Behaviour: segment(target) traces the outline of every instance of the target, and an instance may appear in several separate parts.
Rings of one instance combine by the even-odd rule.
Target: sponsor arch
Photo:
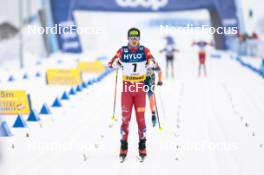
[[[236,27],[240,30],[240,25],[239,20],[237,16],[237,7],[236,0],[169,0],[88,0],[52,0],[50,2],[52,17],[54,23],[61,27],[68,27],[75,24],[75,22],[73,14],[74,10],[104,11],[107,12],[167,12],[188,10],[192,10],[207,9],[209,12],[212,27],[216,28],[219,27]],[[78,53],[82,52],[81,44],[77,32],[62,34],[57,35],[59,47],[63,52],[69,52]],[[221,50],[228,49],[226,41],[229,36],[215,33],[214,37],[216,48]]]

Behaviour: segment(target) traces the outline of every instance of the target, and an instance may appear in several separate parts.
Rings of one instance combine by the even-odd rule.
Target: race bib
[[[141,82],[145,80],[146,74],[146,57],[143,46],[140,46],[137,51],[133,53],[129,50],[127,46],[126,46],[124,47],[123,48],[123,52],[121,57],[121,61],[123,68],[123,79],[124,81],[137,82]]]
[[[146,77],[146,61],[142,61],[144,62],[125,63],[122,63],[123,67],[123,79],[124,81],[139,82],[144,81]]]

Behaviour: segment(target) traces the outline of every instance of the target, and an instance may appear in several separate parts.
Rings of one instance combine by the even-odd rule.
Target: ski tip
[[[138,159],[140,163],[143,163],[146,158],[146,156],[137,156]]]
[[[119,156],[120,162],[121,163],[122,163],[126,160],[126,156]]]

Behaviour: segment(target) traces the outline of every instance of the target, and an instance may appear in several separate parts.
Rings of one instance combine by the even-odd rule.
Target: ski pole
[[[116,121],[117,119],[115,116],[116,101],[117,89],[118,74],[118,69],[116,70],[115,83],[115,87],[114,96],[114,100],[113,111],[112,120]]]
[[[164,118],[166,118],[166,115],[163,101],[162,99],[161,90],[159,92],[159,98],[161,102],[161,106],[163,114],[164,114]]]
[[[159,115],[158,111],[156,98],[155,93],[154,91],[153,96],[154,94],[155,107],[158,121],[159,126],[159,130],[161,131],[164,129],[161,127],[160,118],[159,120]]]

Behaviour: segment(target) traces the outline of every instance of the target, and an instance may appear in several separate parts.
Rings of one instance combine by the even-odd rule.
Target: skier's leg
[[[166,78],[168,78],[168,74],[169,62],[168,56],[166,56]]]
[[[171,62],[171,70],[172,78],[174,78],[174,57],[172,55]]]
[[[122,106],[122,121],[121,128],[122,140],[126,140],[128,139],[129,129],[129,124],[131,117],[132,110],[133,104],[133,97],[131,92],[122,92],[121,102]]]
[[[121,140],[120,143],[121,141],[120,154],[118,155],[122,158],[125,158],[127,154],[128,150],[128,144],[127,140]]]
[[[146,94],[145,92],[140,90],[135,96],[134,99],[135,110],[136,118],[138,126],[138,130],[139,138],[141,139],[145,138],[146,125],[145,124],[145,114],[146,98]]]
[[[156,106],[153,92],[152,94],[149,98],[150,103],[150,107],[152,115],[152,123],[153,127],[155,127],[157,122],[156,114],[156,110],[155,106]]]
[[[198,75],[200,78],[201,71],[201,67],[202,67],[201,63],[199,63],[198,70]]]
[[[150,76],[147,76],[145,82],[144,81],[146,88],[146,92],[149,100],[150,110],[152,111],[153,110],[152,106],[152,102],[151,97],[153,93],[151,87],[152,89],[152,83],[151,85],[152,79]]]
[[[147,95],[143,92],[139,92],[135,97],[135,101],[136,117],[138,125],[139,143],[139,155],[142,156],[146,156],[146,144],[145,146],[146,139],[145,134],[146,130],[145,119],[144,114],[145,116],[145,95]]]
[[[207,77],[207,73],[206,64],[205,63],[203,64],[204,70],[204,76]]]
[[[152,113],[154,112],[155,114],[155,103],[153,94],[155,90],[155,73],[154,76],[152,76],[149,82],[148,86],[149,88],[147,92],[148,98],[149,96],[150,109]]]
[[[121,133],[122,137],[121,139],[121,143],[120,152],[119,156],[124,158],[125,157],[126,157],[128,150],[128,142],[127,142],[129,131],[129,124],[131,117],[132,108],[133,104],[133,97],[131,93],[129,92],[123,91],[121,95],[122,112],[122,116]]]
[[[147,155],[146,148],[146,138],[142,139],[140,139],[139,142],[138,146],[139,152],[139,156],[141,157],[145,157]]]
[[[205,54],[204,51],[199,51],[198,55],[199,61],[199,66],[198,75],[200,78],[201,75],[201,71],[203,70],[201,70],[203,67]]]
[[[150,105],[150,109],[152,113],[155,113],[155,102],[154,97],[152,92],[151,96],[149,96],[149,100],[150,104],[148,105]]]
[[[154,96],[153,96],[155,84],[155,73],[154,76],[150,77],[150,76],[147,77],[145,81],[145,84],[147,88],[146,91],[147,89],[147,94],[149,101],[149,103],[152,119],[153,128],[156,124],[156,119],[155,104]]]

